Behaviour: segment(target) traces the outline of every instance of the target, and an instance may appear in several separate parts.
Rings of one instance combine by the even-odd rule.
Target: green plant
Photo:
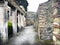
[[[9,38],[13,36],[13,31],[12,22],[9,21],[8,24],[8,36]]]
[[[52,45],[53,44],[53,40],[45,40],[44,43],[46,45]]]
[[[8,26],[12,26],[12,22],[8,22]]]

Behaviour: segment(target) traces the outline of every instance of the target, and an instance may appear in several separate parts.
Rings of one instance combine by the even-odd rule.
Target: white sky
[[[40,3],[42,3],[47,1],[49,0],[27,0],[29,4],[28,9],[28,11],[36,12]]]

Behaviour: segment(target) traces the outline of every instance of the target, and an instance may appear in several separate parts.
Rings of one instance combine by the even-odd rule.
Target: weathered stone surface
[[[40,35],[40,37],[39,38],[43,40],[51,39],[52,38],[52,23],[51,22],[53,22],[53,18],[52,17],[53,14],[52,14],[53,13],[53,5],[54,3],[53,0],[49,0],[48,2],[46,2],[39,5],[38,10],[37,10],[37,15],[39,16],[37,18],[38,21],[37,22],[38,29],[40,32],[38,32],[38,35]],[[51,28],[51,29],[48,29],[48,28]],[[42,18],[40,19],[40,18]],[[43,25],[43,24],[45,24]],[[43,27],[42,26],[43,26]],[[42,28],[41,28],[42,27]]]

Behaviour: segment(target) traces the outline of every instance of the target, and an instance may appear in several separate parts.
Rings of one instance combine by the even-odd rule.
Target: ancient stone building
[[[34,25],[35,21],[34,23],[36,12],[27,12],[26,21],[27,25]]]
[[[26,21],[25,14],[26,16],[26,11],[23,5],[19,5],[18,1],[16,0],[0,0],[0,16],[1,14],[0,19],[0,31],[1,37],[3,42],[6,42],[8,40],[8,36],[9,38],[12,34],[12,36],[18,34],[16,33],[22,28],[20,27],[25,27],[26,25]],[[9,29],[8,25],[9,25],[8,23],[10,23],[11,26],[12,23],[12,28]],[[22,6],[22,7],[21,8],[21,6]],[[18,28],[17,29],[17,27],[18,27]],[[18,29],[19,27],[19,30]]]
[[[38,32],[39,40],[47,40],[52,39],[52,33],[53,29],[52,26],[53,20],[53,16],[52,18],[54,9],[53,6],[54,8],[54,1],[52,0],[48,0],[47,2],[40,4],[37,11],[37,16],[38,14],[37,19],[37,26]]]
[[[51,38],[49,39],[53,39],[55,45],[60,45],[59,43],[60,43],[58,36],[60,33],[60,0],[48,0],[47,2],[40,4],[37,11],[37,15],[38,15],[36,20],[37,24],[36,22],[37,25],[36,26],[38,30],[39,41],[40,40],[45,40]],[[44,18],[44,19],[43,20],[43,18]]]
[[[55,45],[60,45],[60,42],[58,34],[59,36],[60,34],[60,0],[55,0],[54,4],[55,3],[54,9],[55,7],[53,15],[53,40]]]

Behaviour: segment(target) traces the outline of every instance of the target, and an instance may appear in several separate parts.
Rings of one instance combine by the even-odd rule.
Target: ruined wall
[[[60,40],[57,38],[60,37],[58,36],[60,34],[60,1],[59,0],[55,0],[55,5],[54,6],[55,9],[54,9],[54,13],[53,13],[53,41],[55,42],[56,45],[60,45],[60,42],[59,42]],[[58,36],[58,37],[57,37]]]
[[[52,35],[53,27],[52,29],[53,17],[52,18],[54,9],[53,8],[54,4],[53,0],[50,0],[46,2],[39,5],[37,12],[38,17],[37,18],[38,22],[37,20],[37,24],[38,28],[37,26],[39,39],[43,40],[47,40],[52,39]],[[40,20],[40,18],[41,18],[41,19]],[[43,20],[43,18],[44,18],[44,19]]]

